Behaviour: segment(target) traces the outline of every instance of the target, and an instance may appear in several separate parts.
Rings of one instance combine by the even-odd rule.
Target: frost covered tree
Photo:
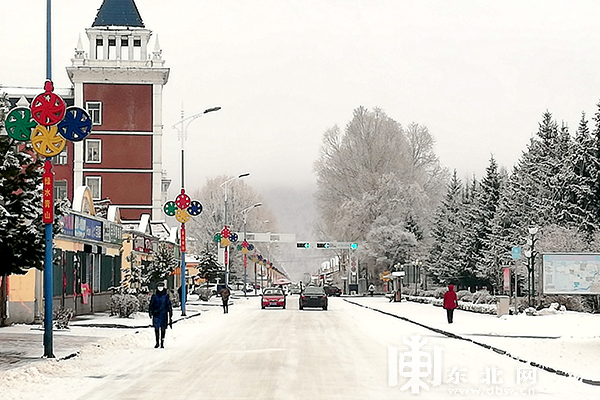
[[[461,206],[462,184],[455,170],[450,181],[447,186],[446,193],[435,213],[434,221],[432,231],[432,237],[433,241],[429,251],[427,262],[429,274],[439,283],[445,284],[458,282],[456,278],[459,265],[460,254],[457,245],[460,241],[461,225],[460,221],[458,217]]]
[[[479,183],[474,176],[468,186],[464,189],[457,217],[456,230],[457,230],[458,242],[456,243],[457,253],[456,271],[454,271],[454,277],[460,287],[468,287],[473,288],[481,285],[481,282],[477,275],[476,262],[482,258],[483,241],[482,232],[483,227],[478,198],[480,194],[479,189]]]
[[[476,226],[476,230],[482,246],[475,261],[477,274],[478,278],[482,280],[490,290],[493,293],[500,289],[501,282],[500,278],[502,270],[496,250],[494,246],[493,224],[499,208],[503,189],[507,179],[506,173],[500,170],[494,157],[491,157],[490,162],[486,170],[486,174],[480,184],[477,199],[477,209],[478,217]]]
[[[193,237],[188,244],[195,252],[200,252],[208,246],[214,246],[214,235],[222,230],[225,223],[224,212],[224,191],[220,185],[233,177],[227,176],[218,176],[207,180],[202,188],[194,192],[192,198],[200,201],[203,207],[202,213],[189,221],[186,225],[188,236]],[[227,224],[233,232],[243,232],[243,218],[240,212],[247,207],[263,201],[260,195],[252,188],[239,179],[231,181],[228,185]],[[267,204],[262,203],[262,207],[258,207],[247,215],[247,227],[260,232],[265,230],[267,219],[270,227],[276,226],[275,216],[270,212]]]
[[[320,155],[315,164],[317,175],[316,205],[321,221],[317,229],[320,237],[342,241],[360,241],[360,258],[376,268],[370,272],[374,274],[390,265],[407,262],[421,253],[423,241],[428,237],[430,222],[429,217],[442,194],[439,188],[444,186],[446,174],[433,150],[434,141],[426,127],[414,123],[405,131],[400,124],[389,117],[380,109],[368,110],[360,106],[354,112],[353,117],[343,131],[337,126],[328,129],[324,134]],[[403,247],[389,249],[384,243]]]
[[[202,278],[210,282],[215,282],[218,277],[222,283],[224,280],[224,273],[222,270],[221,266],[218,262],[216,254],[210,250],[206,249],[199,254],[198,273],[198,277]]]
[[[568,165],[570,169],[567,178],[571,193],[571,202],[573,221],[578,230],[590,234],[597,232],[600,226],[600,222],[596,217],[600,215],[599,211],[600,205],[597,200],[594,189],[595,183],[595,178],[600,171],[595,149],[596,145],[588,127],[588,122],[584,112],[583,112],[569,155]]]
[[[157,251],[154,255],[153,261],[148,266],[145,274],[144,281],[148,284],[166,280],[173,272],[180,262],[175,256],[174,250],[173,246],[163,242],[161,242],[158,247]]]
[[[202,213],[189,221],[186,225],[189,253],[200,253],[207,249],[212,249],[216,255],[217,245],[214,241],[214,235],[222,230],[225,222],[224,213],[224,189],[220,185],[233,177],[229,176],[218,176],[207,180],[202,188],[194,192],[192,198],[199,201],[203,207]],[[263,204],[247,214],[247,232],[265,232],[271,230],[277,230],[277,222],[274,215],[256,191],[242,180],[237,179],[228,183],[227,223],[231,231],[239,233],[238,244],[243,240],[243,217],[240,212],[245,208],[260,202]],[[234,280],[237,270],[241,268],[242,262],[242,254],[237,249],[237,244],[229,245],[230,281]]]

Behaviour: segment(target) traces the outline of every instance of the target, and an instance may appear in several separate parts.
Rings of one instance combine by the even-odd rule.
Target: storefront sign
[[[99,241],[103,241],[103,222],[73,214],[70,214],[62,217],[63,226],[62,233],[69,236],[73,236],[77,238],[94,240]]]
[[[117,244],[122,244],[123,232],[122,226],[113,222],[108,221],[104,223],[104,233],[103,238],[105,242]]]

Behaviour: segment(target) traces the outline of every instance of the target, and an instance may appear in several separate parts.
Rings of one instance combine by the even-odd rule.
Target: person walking
[[[228,287],[226,285],[224,288],[220,290],[219,295],[221,296],[222,300],[223,307],[224,313],[228,313],[228,303],[231,293]]]
[[[371,297],[373,297],[374,291],[375,289],[373,284],[370,284],[369,288],[368,286],[368,291]]]
[[[156,341],[155,348],[159,347],[164,348],[164,342],[167,325],[169,325],[172,329],[172,304],[165,288],[165,284],[163,282],[159,282],[156,289],[156,293],[152,295],[149,306],[149,315],[152,319],[152,323],[155,330],[155,335]]]
[[[458,306],[457,296],[453,285],[448,285],[448,291],[444,295],[443,304],[443,308],[446,309],[448,323],[453,323],[453,315],[454,311]]]

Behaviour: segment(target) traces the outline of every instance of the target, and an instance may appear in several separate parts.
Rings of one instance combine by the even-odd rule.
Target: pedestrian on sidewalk
[[[229,298],[231,294],[230,290],[226,285],[224,288],[220,290],[219,295],[221,296],[222,300],[223,307],[224,313],[228,313],[228,304]]]
[[[375,289],[373,284],[370,284],[369,288],[368,286],[368,291],[370,296],[373,297],[374,291]]]
[[[160,281],[157,285],[156,293],[152,295],[149,306],[149,315],[152,319],[155,332],[156,343],[154,347],[157,348],[159,347],[164,348],[164,342],[167,325],[172,326],[172,304],[165,288],[165,284]]]
[[[448,285],[448,291],[444,294],[443,307],[446,310],[448,323],[453,323],[453,317],[454,309],[458,308],[457,296],[453,285]]]

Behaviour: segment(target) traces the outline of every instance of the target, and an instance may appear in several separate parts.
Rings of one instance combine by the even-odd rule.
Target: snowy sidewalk
[[[70,358],[78,353],[84,346],[96,343],[107,338],[114,338],[145,329],[151,329],[151,320],[146,313],[137,312],[130,318],[122,318],[115,316],[111,316],[106,312],[92,314],[76,316],[69,324],[69,329],[59,330],[53,330],[53,354],[58,359]],[[0,371],[10,369],[41,360],[44,353],[44,330],[42,325],[15,324],[7,327],[0,327]],[[174,325],[181,320],[198,317],[206,311],[216,309],[221,306],[221,298],[213,297],[207,302],[198,300],[197,296],[192,295],[186,305],[186,316],[181,316],[181,308],[174,309],[173,320]]]
[[[539,316],[513,315],[496,316],[459,310],[455,311],[453,324],[447,324],[445,310],[438,306],[405,301],[391,304],[386,297],[348,297],[346,301],[384,313],[396,316],[451,338],[456,337],[466,340],[465,344],[491,346],[497,351],[503,352],[507,356],[555,370],[586,379],[600,382],[600,315],[567,311],[552,315]]]

